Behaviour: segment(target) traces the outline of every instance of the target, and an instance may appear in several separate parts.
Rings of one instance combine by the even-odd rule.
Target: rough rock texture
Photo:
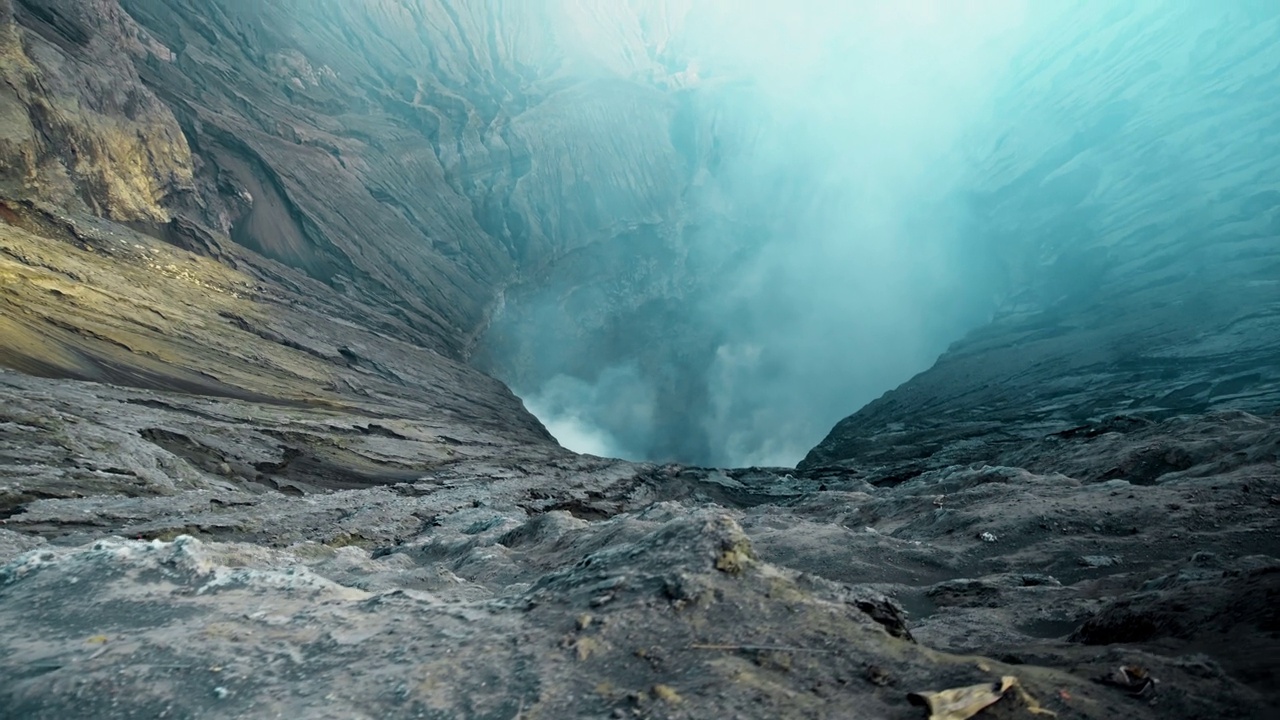
[[[870,717],[923,717],[905,695],[1016,675],[1032,698],[1061,717],[1265,717],[1276,688],[1279,574],[1274,519],[1280,507],[1276,420],[1236,413],[1068,434],[1025,447],[1008,465],[946,468],[891,487],[870,486],[854,472],[818,479],[761,469],[724,471],[632,464],[516,447],[495,458],[483,444],[442,443],[410,422],[224,400],[7,375],[3,378],[5,491],[33,493],[0,531],[0,627],[8,657],[0,666],[0,704],[16,717],[483,717],[839,717],[854,702]],[[1139,665],[1160,681],[1154,695],[1134,696],[1100,682],[1122,665]],[[323,493],[326,466],[381,468],[380,477],[345,472],[341,492]],[[1031,717],[1012,696],[987,717]],[[1179,467],[1149,469],[1154,444]],[[37,433],[57,441],[34,454]]]
[[[674,105],[652,82],[669,76],[637,25],[615,44],[581,51],[579,43],[514,30],[545,19],[537,9],[474,3],[459,11],[450,2],[205,2],[6,0],[4,7],[6,91],[3,152],[11,192],[68,206],[80,200],[97,214],[121,220],[147,221],[145,230],[202,253],[249,263],[227,240],[301,271],[351,298],[395,307],[416,343],[458,356],[472,341],[496,292],[521,267],[536,268],[573,247],[607,239],[630,227],[667,220],[680,193],[682,165],[667,136]],[[571,34],[603,9],[586,5],[565,12],[561,34]],[[644,26],[661,35],[665,13]],[[578,191],[581,204],[565,203],[566,188]],[[626,81],[641,75],[651,86]]]
[[[144,85],[130,59],[154,53],[173,58],[112,1],[47,4],[17,0],[16,12],[23,25],[15,24],[13,0],[0,3],[0,72],[4,81],[0,89],[0,157],[4,159],[0,187],[7,193],[33,194],[65,206],[79,206],[122,221],[166,221],[164,205],[193,188],[193,158],[170,108]]]
[[[1156,417],[1221,408],[1271,413],[1280,405],[1280,255],[1275,238],[1280,187],[1271,165],[1280,148],[1273,131],[1277,78],[1268,51],[1280,26],[1280,17],[1188,5],[1173,11],[1153,3],[1135,3],[1118,11],[1111,30],[1099,34],[1095,24],[1061,21],[1016,63],[1011,95],[996,103],[992,137],[974,153],[986,161],[971,176],[981,231],[1007,265],[1009,294],[995,320],[956,343],[933,367],[846,419],[806,457],[801,467],[816,467],[855,458],[861,464],[883,462],[887,477],[941,464],[989,460],[992,443],[1018,442],[1120,413]],[[1036,90],[1064,74],[1080,92],[1065,97]]]
[[[1221,233],[1194,254],[1178,238],[1150,257],[1105,232],[1119,223],[1100,209],[1091,229],[1113,253],[1070,255],[1071,240],[1046,231],[1078,208],[1043,208],[1046,271],[1032,253],[1011,264],[1007,313],[953,349],[933,369],[840,425],[800,471],[633,464],[566,453],[503,385],[462,363],[507,283],[537,277],[574,252],[608,253],[608,238],[651,236],[678,250],[680,188],[689,158],[662,141],[689,78],[668,36],[687,3],[668,2],[594,46],[568,37],[617,2],[568,3],[551,45],[518,32],[529,4],[388,1],[0,0],[0,365],[0,503],[0,716],[25,718],[800,717],[924,717],[907,695],[1017,676],[1022,686],[980,717],[1029,718],[1036,704],[1062,718],[1271,718],[1277,705],[1280,590],[1280,420],[1275,413],[1276,291],[1268,199],[1222,190],[1208,226],[1171,216],[1159,227]],[[1036,203],[1033,186],[1138,138],[1110,131],[1072,136],[1066,146],[1011,142],[990,174],[989,230]],[[1159,682],[1136,693],[1114,684],[1120,666],[1137,666]],[[1078,261],[1097,270],[1087,291],[1051,285]],[[563,187],[596,186],[595,203],[559,204]],[[613,127],[609,163],[582,125]],[[653,273],[635,295],[650,299],[678,280]],[[1135,194],[1107,210],[1146,208]],[[1081,170],[1081,193],[1104,183]]]
[[[370,307],[343,303],[313,281],[277,267],[278,274],[247,274],[120,226],[15,204],[3,206],[11,223],[0,226],[0,329],[0,360],[11,367],[37,375],[91,380],[156,389],[250,400],[268,414],[275,408],[306,408],[319,416],[403,419],[462,443],[480,440],[493,447],[552,444],[542,427],[501,384],[461,364],[396,338],[378,325],[395,328],[397,321]],[[50,409],[34,406],[29,415],[58,424]],[[19,405],[6,402],[6,411],[18,412]]]

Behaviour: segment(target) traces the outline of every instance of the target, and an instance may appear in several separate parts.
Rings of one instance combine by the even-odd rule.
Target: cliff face
[[[141,3],[126,8],[106,2],[19,2],[0,5],[4,41],[3,128],[3,302],[0,306],[0,363],[23,372],[264,403],[407,419],[444,438],[437,449],[407,463],[420,468],[451,457],[450,442],[474,443],[494,454],[513,447],[555,449],[547,433],[504,386],[459,361],[497,286],[516,268],[516,258],[480,228],[472,202],[452,187],[433,148],[407,119],[379,106],[380,79],[351,71],[349,83],[295,51],[286,32],[306,32],[288,21],[295,6],[258,14],[256,5]],[[237,441],[260,447],[237,460],[225,450],[190,460],[219,476],[269,487],[292,483],[299,458],[376,483],[398,475],[369,470],[375,458],[333,450],[334,438],[303,433],[283,442],[244,430]],[[122,476],[75,473],[69,483],[6,486],[4,508],[38,497],[79,493],[82,482],[100,492],[154,492],[157,486],[129,479],[155,471],[125,462]],[[351,47],[333,61],[354,62],[361,52]],[[211,438],[188,440],[204,448]]]
[[[691,399],[699,399],[695,419],[711,405],[702,374],[719,341],[704,324],[685,320],[679,342],[654,342],[683,307],[717,290],[713,277],[733,270],[732,258],[698,258],[694,231],[750,229],[731,209],[690,208],[688,196],[694,184],[704,184],[731,135],[754,123],[708,110],[697,94],[701,79],[682,49],[682,24],[689,13],[730,14],[726,5],[577,3],[540,8],[503,4],[432,2],[208,3],[15,3],[7,29],[21,92],[10,105],[11,198],[120,221],[135,230],[276,284],[283,277],[304,296],[318,295],[345,319],[454,360],[467,360],[480,343],[474,364],[527,390],[566,370],[591,379],[603,364],[642,357],[647,381],[661,388],[660,417],[676,417]],[[653,447],[687,436],[686,457],[713,460],[697,422],[664,430]],[[563,304],[544,291],[573,293],[577,319],[546,312]],[[39,120],[45,106],[62,108],[62,126]],[[534,356],[549,346],[563,350],[551,363]],[[576,369],[566,359],[573,354],[587,359]]]
[[[550,12],[522,6],[410,2],[308,3],[32,2],[4,2],[3,192],[17,284],[11,285],[0,346],[6,366],[41,374],[105,380],[156,388],[209,389],[224,394],[288,398],[351,395],[350,383],[329,378],[357,365],[422,403],[417,412],[476,418],[475,407],[492,407],[516,427],[541,429],[504,388],[455,364],[467,357],[504,286],[576,249],[674,219],[689,171],[668,138],[683,69],[672,49],[659,53],[685,8],[679,3],[655,4],[620,26],[613,5],[585,3]],[[46,274],[101,297],[69,309],[64,295],[39,290],[25,279]],[[327,369],[296,373],[282,385],[273,381],[284,365],[315,363]],[[191,317],[180,319],[164,307],[166,294],[181,299]],[[344,334],[355,327],[371,333],[358,343]],[[420,385],[420,372],[442,378]],[[603,24],[615,32],[600,43]]]
[[[410,340],[456,357],[465,352],[495,292],[522,267],[539,267],[570,248],[607,239],[623,228],[669,219],[681,186],[672,152],[664,156],[671,107],[663,93],[627,80],[669,72],[646,54],[654,43],[634,29],[608,50],[631,59],[629,67],[535,29],[567,20],[539,11],[474,4],[459,12],[448,3],[167,3],[163,2],[91,3],[16,3],[5,26],[11,114],[6,152],[10,188],[63,206],[77,198],[89,211],[112,219],[155,224],[150,231],[198,252],[232,256],[227,239],[362,301],[394,308]],[[582,7],[562,34],[592,20],[592,7]]]
[[[173,58],[113,2],[75,3],[54,6],[17,2],[16,11],[24,25],[15,23],[15,6],[8,0],[0,8],[3,91],[3,187],[6,193],[32,194],[62,206],[77,206],[120,221],[165,221],[168,216],[163,206],[193,189],[193,159],[172,112],[142,82],[131,61],[154,53]]]
[[[740,403],[733,384],[767,387],[782,374],[766,347],[749,373],[727,372],[752,339],[719,322],[759,307],[793,357],[836,347],[797,371],[826,388],[860,373],[883,383],[905,367],[884,368],[776,282],[833,287],[861,301],[882,266],[794,264],[769,234],[846,200],[813,193],[806,176],[836,157],[843,183],[876,158],[822,146],[746,176],[729,168],[774,138],[850,117],[819,117],[808,104],[769,113],[753,88],[693,60],[689,29],[734,22],[739,3],[666,0],[535,2],[428,0],[0,0],[0,397],[0,656],[0,717],[844,717],[919,718],[951,688],[1000,717],[1268,718],[1277,701],[1280,466],[1280,285],[1277,261],[1273,64],[1265,52],[1280,30],[1264,9],[1065,4],[1035,27],[963,162],[965,198],[888,209],[902,231],[962,218],[974,265],[939,282],[919,268],[897,287],[958,340],[931,368],[838,424],[797,470],[703,468],[628,462],[567,453],[492,373],[533,388],[557,373],[614,379],[616,424],[641,454],[712,458],[727,438],[707,430],[707,416],[758,421],[739,444],[767,442],[771,407],[852,410],[842,392],[791,398],[790,385]],[[953,291],[981,280],[983,301]],[[650,396],[626,403],[632,378]],[[930,180],[931,166],[892,182]]]
[[[981,234],[1006,267],[1008,295],[994,321],[954,345],[933,367],[839,423],[801,464],[808,469],[844,461],[884,463],[883,475],[902,479],[933,465],[984,460],[1002,445],[1124,414],[1156,418],[1227,407],[1270,414],[1280,402],[1280,259],[1275,239],[1280,210],[1280,179],[1271,167],[1280,150],[1274,126],[1277,87],[1268,46],[1278,27],[1275,14],[1136,4],[1115,14],[1103,33],[1087,14],[1069,13],[1016,61],[1007,94],[995,103],[991,134],[975,155],[986,159],[969,176]]]
[[[1100,5],[1037,10],[1017,53],[986,82],[995,92],[932,174],[957,173],[948,183],[922,173],[906,207],[858,197],[843,226],[822,229],[850,245],[872,242],[856,218],[886,216],[900,253],[930,254],[912,238],[953,224],[962,252],[944,258],[943,283],[921,272],[850,312],[838,306],[881,280],[872,270],[878,258],[825,253],[805,264],[805,223],[827,213],[816,177],[837,166],[857,183],[857,163],[892,170],[828,141],[826,163],[809,163],[800,138],[786,163],[759,165],[776,183],[754,196],[736,187],[726,158],[761,156],[759,138],[823,132],[829,119],[816,112],[788,127],[750,87],[700,86],[681,95],[672,134],[693,176],[674,221],[637,227],[619,243],[587,245],[509,288],[475,360],[548,410],[594,410],[591,423],[617,439],[611,449],[640,457],[715,464],[771,462],[767,446],[804,419],[825,418],[821,426],[795,433],[812,441],[861,400],[849,379],[865,374],[878,389],[895,384],[930,360],[876,346],[907,341],[922,316],[937,324],[929,358],[956,340],[935,367],[843,421],[802,461],[803,468],[883,458],[886,476],[909,475],[929,453],[965,440],[972,454],[937,458],[940,463],[982,460],[988,443],[1029,437],[1126,413],[1156,417],[1226,408],[1270,413],[1276,406],[1278,354],[1276,315],[1280,294],[1275,247],[1274,104],[1267,44],[1275,36],[1276,18],[1264,9],[1165,8],[1156,3],[1133,3],[1111,10]],[[737,348],[758,366],[752,372],[726,373]],[[901,321],[892,331],[875,332],[877,313]],[[926,298],[910,312],[894,312],[902,297]],[[754,303],[736,303],[735,295],[751,283]],[[948,196],[955,218],[929,204]],[[836,118],[878,117],[875,107]],[[897,367],[880,368],[884,356],[901,359]],[[878,133],[874,127],[852,125],[848,132]],[[759,387],[788,388],[771,396]]]

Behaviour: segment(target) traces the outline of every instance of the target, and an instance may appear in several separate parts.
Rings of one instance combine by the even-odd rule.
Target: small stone
[[[752,563],[751,548],[743,541],[724,549],[718,558],[715,565],[716,569],[732,575],[742,574]]]
[[[993,543],[998,540],[997,536],[992,533],[988,531],[983,531],[978,537],[981,541],[989,543]]]
[[[579,661],[586,661],[592,654],[597,652],[600,648],[600,643],[590,637],[581,637],[573,645],[577,657]]]
[[[867,681],[874,685],[883,687],[889,685],[892,681],[891,677],[887,671],[881,667],[876,665],[871,665],[867,667],[864,675]]]
[[[231,694],[227,688],[220,686],[214,688],[213,692],[216,698],[220,700],[225,699]]]
[[[657,684],[652,689],[653,694],[659,699],[671,705],[682,703],[683,699],[679,693],[673,688],[664,684]]]

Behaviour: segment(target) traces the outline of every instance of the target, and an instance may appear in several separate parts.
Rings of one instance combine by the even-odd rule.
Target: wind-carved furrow
[[[300,210],[289,198],[269,167],[247,147],[226,134],[214,135],[217,146],[209,149],[209,157],[219,163],[219,171],[249,197],[250,208],[243,216],[234,220],[229,233],[233,240],[263,255],[305,272],[320,281],[329,281],[349,263],[325,239],[309,234],[315,232],[314,226],[308,231],[308,222]]]

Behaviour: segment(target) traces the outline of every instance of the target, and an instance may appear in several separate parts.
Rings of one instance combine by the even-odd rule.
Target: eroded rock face
[[[96,215],[148,223],[144,230],[203,254],[235,256],[227,240],[306,274],[355,299],[394,306],[414,332],[409,340],[458,357],[467,351],[497,291],[522,268],[538,268],[572,248],[609,239],[628,227],[669,221],[681,191],[683,162],[668,140],[673,103],[654,82],[678,83],[638,26],[604,48],[583,48],[573,29],[594,20],[590,7],[553,19],[537,9],[472,6],[458,14],[450,3],[196,3],[31,1],[6,9],[5,32],[11,97],[5,103],[10,192],[73,208],[82,200]],[[564,21],[558,36],[514,35],[514,27]]]
[[[193,190],[193,161],[188,144],[169,106],[159,100],[140,78],[133,63],[156,55],[172,62],[172,56],[113,1],[47,3],[6,0],[0,7],[0,71],[3,75],[0,157],[3,167],[0,185],[5,193],[43,197],[61,206],[80,207],[116,220],[165,222],[169,217],[166,207]]]
[[[1277,406],[1280,264],[1275,251],[1276,141],[1267,124],[1277,111],[1268,46],[1278,29],[1275,14],[1264,9],[1160,8],[1153,2],[1114,8],[1038,8],[1040,22],[1018,30],[1026,42],[987,82],[996,93],[953,150],[936,158],[940,173],[953,169],[961,179],[936,185],[925,174],[907,207],[890,206],[889,215],[926,218],[941,212],[925,202],[943,194],[958,211],[933,225],[955,226],[957,255],[942,257],[961,279],[914,312],[894,314],[896,303],[937,290],[926,275],[849,312],[837,302],[879,278],[830,253],[849,289],[841,296],[797,293],[814,302],[791,305],[792,286],[818,288],[826,277],[822,263],[810,263],[800,274],[774,271],[803,250],[804,218],[823,212],[816,181],[798,182],[800,201],[787,193],[787,176],[816,176],[865,157],[809,167],[799,146],[788,164],[766,168],[782,180],[759,204],[785,221],[779,233],[749,207],[725,207],[742,194],[707,192],[725,179],[707,149],[720,144],[726,157],[755,157],[753,145],[734,147],[735,130],[763,135],[805,131],[778,125],[749,93],[700,89],[687,97],[691,117],[704,119],[726,105],[736,112],[717,118],[710,142],[694,122],[688,135],[701,185],[686,195],[687,223],[675,231],[639,233],[627,238],[635,254],[597,245],[565,258],[529,283],[512,287],[489,335],[486,363],[529,398],[543,364],[592,383],[584,405],[599,405],[594,424],[624,439],[616,445],[641,457],[766,463],[708,431],[722,411],[755,451],[783,433],[754,433],[747,418],[758,412],[779,424],[824,416],[805,447],[813,445],[838,417],[925,367],[951,341],[956,342],[935,367],[843,422],[803,461],[806,468],[893,453],[919,459],[922,446],[945,447],[975,437],[973,460],[986,460],[982,446],[1012,433],[1026,438],[1122,413],[1162,415],[1226,408],[1270,413]],[[906,326],[929,317],[930,359],[917,361],[908,349],[912,332],[877,333],[868,315],[897,317]],[[593,399],[593,393],[622,395],[636,385],[631,404],[654,408],[658,437],[633,437],[634,413]],[[761,370],[718,382],[723,358],[744,336]],[[928,222],[889,226],[904,231],[896,244],[928,255],[912,244],[912,230],[934,231]],[[903,377],[874,370],[884,356],[902,358]],[[849,210],[849,222],[885,211],[869,201]],[[736,256],[717,252],[706,236],[733,237]],[[751,303],[726,301],[755,273]],[[825,346],[841,346],[837,362],[816,362]],[[881,274],[915,279],[900,260]],[[859,373],[874,390],[853,400]],[[758,386],[788,389],[759,403]],[[816,391],[796,368],[825,378]],[[844,404],[824,417],[830,397]],[[761,245],[777,250],[756,263]],[[952,154],[969,156],[957,171]]]
[[[1275,92],[1254,83],[1271,83],[1270,58],[1253,40],[1275,36],[1275,13],[1215,12],[1189,6],[1174,13],[1140,2],[1118,12],[1105,34],[1070,13],[1014,63],[1009,93],[995,104],[990,143],[977,145],[984,162],[969,178],[981,233],[1004,261],[1010,293],[992,322],[961,339],[928,370],[840,422],[801,464],[811,468],[851,459],[885,461],[887,475],[916,473],[935,452],[937,464],[989,460],[989,445],[1027,439],[1123,414],[1153,417],[1226,408],[1271,414],[1280,402],[1280,263],[1275,249],[1277,178],[1269,165],[1280,149],[1274,134],[1254,132],[1262,117],[1273,117]],[[1050,77],[1081,91],[1069,96],[1040,90]],[[1239,44],[1211,40],[1229,35],[1243,38]],[[1170,46],[1186,51],[1173,61]]]

